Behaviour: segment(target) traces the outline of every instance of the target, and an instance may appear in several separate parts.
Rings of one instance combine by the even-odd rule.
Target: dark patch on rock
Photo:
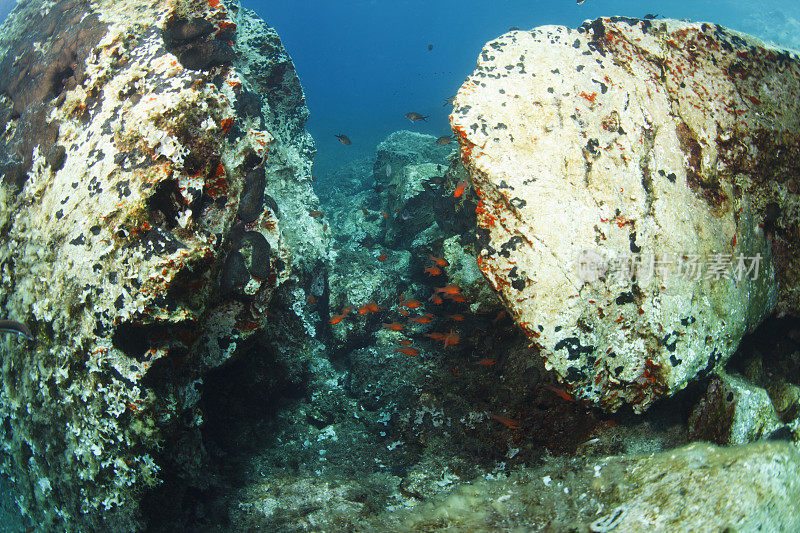
[[[731,391],[720,377],[715,376],[710,382],[705,394],[694,408],[688,419],[689,439],[694,440],[702,440],[722,445],[727,444],[730,439],[736,404],[736,398],[730,395]]]
[[[565,348],[569,354],[568,359],[573,360],[578,359],[583,354],[591,354],[594,350],[594,345],[589,345],[585,346],[581,345],[579,337],[570,337],[560,340],[554,347],[554,352]]]
[[[184,206],[185,201],[180,189],[178,181],[174,179],[169,179],[160,182],[154,191],[146,200],[146,204],[151,214],[152,223],[156,224],[163,223],[169,229],[174,228],[177,224],[177,220]]]
[[[278,209],[278,205],[274,198],[267,194],[264,194],[264,201],[267,206],[272,211],[276,218],[280,219],[280,214]]]
[[[38,145],[40,153],[49,154],[58,135],[58,124],[48,122],[51,100],[57,97],[65,90],[73,89],[84,80],[85,59],[106,32],[108,26],[100,21],[96,15],[88,13],[89,3],[78,0],[63,0],[56,3],[44,14],[25,20],[25,28],[18,28],[21,38],[15,41],[15,47],[0,61],[0,93],[7,95],[12,103],[11,119],[19,119],[13,135],[0,141],[0,161],[5,161],[0,168],[0,174],[5,184],[21,189],[32,163],[33,148]]]
[[[629,291],[627,292],[621,292],[615,300],[616,305],[624,305],[630,303],[635,303],[634,293]]]
[[[570,366],[567,370],[567,376],[565,376],[565,380],[570,382],[574,382],[583,381],[587,379],[587,374],[576,367]]]
[[[674,353],[676,349],[677,339],[678,341],[678,335],[674,332],[665,335],[661,340],[661,344],[666,347],[669,352]]]
[[[775,202],[769,202],[764,209],[764,216],[762,224],[766,232],[767,231],[772,231],[774,227],[780,216],[781,212],[780,206]]]
[[[604,42],[606,30],[602,18],[598,18],[590,22],[588,20],[580,27],[586,31],[591,30],[592,32],[592,38],[588,45],[591,50],[596,50],[605,57]]]
[[[517,209],[521,209],[525,207],[527,203],[525,200],[518,197],[514,197],[509,202],[513,207]]]
[[[231,63],[236,59],[236,55],[232,47],[228,43],[216,40],[210,40],[196,43],[181,51],[178,57],[179,60],[184,67],[191,70],[209,70],[216,66],[226,65]]]
[[[239,251],[232,251],[227,256],[223,265],[220,277],[220,291],[223,296],[230,296],[250,281],[250,276],[245,259]]]
[[[245,186],[237,214],[244,223],[249,223],[255,221],[263,212],[266,181],[266,175],[263,167],[248,172],[245,178]]]
[[[47,155],[45,159],[47,164],[53,172],[56,172],[62,168],[63,168],[66,158],[66,150],[64,146],[58,145],[54,145],[50,150]]]
[[[506,258],[510,257],[510,251],[516,251],[518,245],[524,243],[525,241],[523,237],[516,235],[513,236],[506,242],[501,245],[501,250],[498,254]]]
[[[153,228],[145,233],[142,239],[143,243],[148,245],[153,252],[158,255],[170,255],[182,248],[187,247],[170,232],[159,228]],[[145,250],[145,256],[150,255]]]
[[[634,231],[629,234],[630,248],[631,252],[635,253],[639,253],[641,251],[641,247],[636,244],[636,232]]]
[[[192,70],[208,70],[216,66],[229,64],[235,60],[236,55],[231,45],[224,41],[212,37],[215,27],[211,22],[200,17],[190,19],[172,16],[167,22],[162,32],[165,49],[174,54],[185,68]]]
[[[241,244],[238,251],[241,251],[243,245],[247,245],[246,253],[250,264],[248,268],[249,274],[255,278],[260,279],[266,279],[269,274],[269,257],[271,248],[265,237],[260,233],[256,231],[247,231],[241,238]]]
[[[490,236],[491,234],[488,228],[477,227],[475,233],[475,240],[476,244],[479,249],[486,249],[490,247],[491,238]]]
[[[162,33],[162,35],[166,49],[171,51],[181,45],[210,35],[215,29],[214,25],[209,21],[201,17],[196,17],[189,19],[181,17],[168,20]]]
[[[238,116],[249,117],[257,117],[262,118],[261,107],[261,99],[258,94],[250,91],[242,91],[237,96],[235,107]]]
[[[687,164],[686,168],[687,178],[687,183],[692,191],[700,194],[715,212],[721,207],[728,198],[721,188],[718,177],[714,175],[704,176],[702,169],[702,149],[695,134],[685,122],[680,122],[676,127],[676,133],[682,150],[686,156]]]
[[[599,140],[595,138],[592,138],[587,141],[586,149],[591,155],[596,156],[598,155]]]
[[[795,441],[794,440],[794,433],[789,425],[784,425],[779,428],[775,430],[766,437],[767,440],[783,440],[791,442]]]

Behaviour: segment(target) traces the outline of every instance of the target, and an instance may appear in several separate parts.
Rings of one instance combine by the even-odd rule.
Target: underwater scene
[[[456,1],[0,0],[0,532],[35,532],[792,532],[800,531],[800,6],[789,0],[691,2],[614,0]]]

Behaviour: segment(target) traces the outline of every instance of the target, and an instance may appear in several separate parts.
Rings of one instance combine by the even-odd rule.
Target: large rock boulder
[[[800,306],[800,233],[798,191],[800,116],[796,95],[800,90],[800,63],[795,55],[715,25],[669,20],[639,20],[614,17],[598,19],[575,29],[547,25],[530,31],[512,31],[485,45],[476,70],[459,90],[450,120],[477,195],[479,262],[484,273],[539,352],[577,396],[613,411],[625,402],[642,412],[657,398],[683,388],[689,380],[727,361],[742,337],[775,309],[795,313]]]
[[[304,312],[308,280],[318,280],[326,248],[322,224],[307,212],[317,202],[309,183],[313,144],[304,126],[308,112],[294,68],[274,31],[234,2],[170,3],[57,1],[21,1],[0,30],[0,171],[2,175],[0,262],[5,317],[25,322],[37,337],[35,342],[6,341],[0,383],[0,436],[3,472],[15,480],[23,511],[45,530],[129,530],[143,527],[140,497],[149,494],[151,509],[179,505],[185,484],[203,475],[202,411],[198,406],[206,373],[228,361],[256,352],[269,341],[268,325],[291,315],[308,327],[280,328],[284,340],[315,332]],[[168,482],[168,499],[147,491]]]

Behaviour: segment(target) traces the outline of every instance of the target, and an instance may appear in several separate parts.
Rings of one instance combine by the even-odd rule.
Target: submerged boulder
[[[0,29],[0,126],[6,133],[0,145],[2,182],[0,262],[5,317],[25,322],[36,335],[35,344],[4,338],[0,395],[0,467],[15,483],[21,509],[44,530],[126,531],[159,526],[158,519],[178,524],[186,489],[209,486],[205,437],[215,431],[206,414],[219,404],[213,394],[238,392],[209,384],[208,374],[226,363],[253,357],[272,381],[259,383],[260,395],[301,380],[303,354],[311,352],[313,328],[305,314],[305,287],[326,260],[323,224],[308,215],[308,206],[317,203],[309,179],[313,144],[303,125],[308,114],[297,76],[274,31],[236,3],[45,2],[21,1]],[[282,351],[280,374],[263,355],[276,337],[296,348]],[[198,56],[196,64],[186,65],[186,54]],[[217,418],[231,424],[230,411]],[[260,76],[248,76],[255,64]],[[280,76],[260,77],[275,70]]]
[[[474,72],[459,90],[450,119],[480,202],[477,207],[480,267],[541,356],[577,396],[612,411],[629,402],[640,413],[658,398],[681,389],[698,374],[706,374],[729,358],[743,337],[775,309],[795,314],[800,307],[800,234],[798,190],[800,155],[800,63],[795,55],[715,25],[671,20],[640,20],[615,17],[598,19],[575,29],[552,26],[508,33],[485,45]]]

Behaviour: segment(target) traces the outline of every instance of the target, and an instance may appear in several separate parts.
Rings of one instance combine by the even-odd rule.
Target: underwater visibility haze
[[[57,0],[0,0],[0,362],[0,531],[325,531],[573,531],[577,532],[800,531],[800,4],[793,1],[431,1]]]

